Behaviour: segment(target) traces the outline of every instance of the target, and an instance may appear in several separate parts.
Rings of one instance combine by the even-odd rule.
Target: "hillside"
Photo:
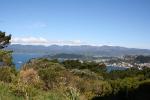
[[[123,47],[115,46],[93,46],[87,45],[75,46],[63,45],[65,46],[53,45],[49,46],[45,47],[47,46],[37,45],[39,46],[31,45],[21,45],[17,44],[15,45],[11,45],[6,49],[11,50],[12,50],[16,53],[43,53],[51,55],[63,53],[76,54],[90,56],[115,56],[132,55],[150,55],[150,50],[146,49],[127,48]]]
[[[66,59],[75,59],[73,58],[80,59],[85,58],[85,56],[81,55],[73,54],[69,54],[61,53],[63,54],[58,54],[51,56],[49,56],[50,58],[55,59],[61,58]]]

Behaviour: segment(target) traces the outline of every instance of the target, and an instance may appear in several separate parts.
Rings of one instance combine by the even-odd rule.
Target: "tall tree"
[[[11,56],[12,51],[1,50],[2,49],[6,47],[10,44],[11,36],[12,35],[6,35],[6,33],[1,31],[0,30],[0,62],[3,62],[4,65],[12,65],[12,54]]]
[[[10,44],[11,36],[12,35],[6,35],[6,33],[1,31],[0,32],[0,49],[2,49],[6,47]]]

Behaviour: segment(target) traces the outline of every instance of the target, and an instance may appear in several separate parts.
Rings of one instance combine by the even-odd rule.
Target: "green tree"
[[[0,30],[0,59],[1,65],[10,66],[12,65],[12,51],[2,50],[1,49],[5,48],[6,47],[10,44],[11,36],[12,35],[6,35],[6,33],[1,31]]]
[[[6,47],[10,44],[11,36],[12,35],[6,35],[6,33],[1,31],[0,32],[0,49],[2,49]]]
[[[11,66],[12,64],[12,51],[0,50],[0,61],[3,65],[7,66]]]

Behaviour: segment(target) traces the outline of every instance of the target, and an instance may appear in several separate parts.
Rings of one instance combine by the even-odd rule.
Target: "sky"
[[[53,44],[66,45],[95,45],[99,46],[104,45],[121,46],[133,48],[139,48],[150,49],[150,7],[150,0],[0,0],[0,30],[5,32],[8,34],[12,34],[12,43],[28,44],[35,45],[49,45]]]

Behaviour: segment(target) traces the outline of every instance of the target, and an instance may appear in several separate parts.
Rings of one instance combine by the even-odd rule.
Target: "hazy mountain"
[[[88,45],[74,46],[65,45],[63,46],[55,45],[47,46],[49,47],[38,45],[39,46],[31,45],[21,45],[17,44],[15,45],[11,45],[8,47],[7,48],[8,50],[12,50],[16,53],[44,53],[48,55],[53,55],[63,53],[73,54],[77,54],[89,56],[114,56],[131,55],[150,55],[150,50],[146,49],[127,48],[123,47],[115,46],[92,46]]]

